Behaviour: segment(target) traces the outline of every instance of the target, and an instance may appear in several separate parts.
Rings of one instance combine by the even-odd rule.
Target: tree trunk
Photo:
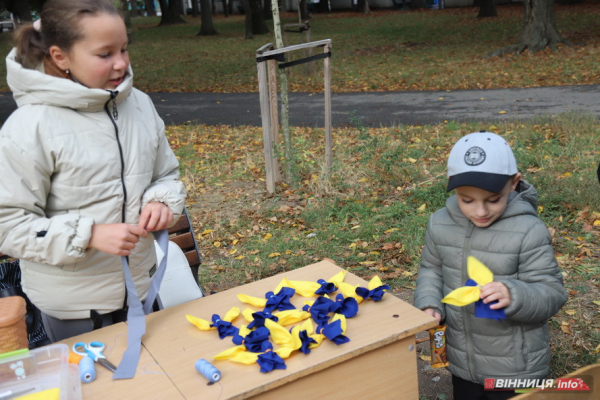
[[[127,34],[129,43],[133,43],[132,25],[131,20],[131,15],[129,10],[128,9],[128,1],[126,0],[121,0],[121,9],[126,27]]]
[[[16,18],[21,22],[28,22],[32,21],[31,11],[30,6],[28,0],[14,0],[11,2],[6,2],[6,6],[9,11],[13,13]]]
[[[370,9],[369,7],[368,0],[358,0],[357,5],[358,10],[357,10],[359,13],[368,14],[370,13]]]
[[[261,0],[249,0],[251,12],[252,20],[252,33],[253,35],[270,33],[266,24],[263,13],[262,8]]]
[[[242,0],[245,16],[245,39],[253,39],[252,20],[252,10],[250,4],[250,0]]]
[[[307,0],[301,0],[299,3],[300,13],[300,17],[301,21],[298,22],[301,22],[310,19],[308,8],[308,4]]]
[[[229,7],[229,3],[233,0],[222,0],[223,9],[223,13],[225,17],[228,17],[230,14]]]
[[[177,0],[170,0],[167,4],[167,0],[158,0],[160,5],[162,14],[159,26],[169,25],[182,24],[187,23],[180,16]]]
[[[211,3],[211,7],[212,15],[217,15],[217,13],[216,0],[212,0]]]
[[[565,40],[560,36],[556,27],[555,5],[553,0],[525,0],[525,25],[522,37],[522,41],[533,54],[548,47],[555,51],[558,43],[565,43]]]
[[[272,6],[272,0],[264,0],[263,14],[265,20],[271,20],[273,19],[273,15],[271,10]]]
[[[131,8],[129,11],[132,18],[138,17],[137,2],[136,0],[130,0],[129,3]]]
[[[292,167],[294,159],[289,125],[289,109],[288,84],[286,70],[278,68],[279,74],[281,104],[280,123],[283,135],[284,141],[285,170],[287,181],[289,182],[293,181],[293,171]],[[272,3],[272,10],[276,48],[280,49],[284,47],[282,36],[282,28],[277,3]]]
[[[199,7],[198,0],[192,0],[192,17],[196,17],[201,14],[200,13]]]
[[[144,0],[146,8],[147,15],[150,16],[156,16],[156,11],[154,7],[154,3],[153,0]]]
[[[478,18],[497,17],[498,15],[494,2],[494,0],[481,0],[480,2],[480,6],[479,13],[477,17]]]
[[[548,47],[555,51],[559,43],[565,44],[571,47],[571,43],[568,40],[561,37],[556,27],[555,7],[554,0],[525,0],[525,14],[523,34],[519,43],[512,45],[489,54],[489,56],[497,56],[515,52],[521,53],[528,49],[532,53],[536,53]]]
[[[200,31],[197,36],[204,36],[215,35],[219,33],[214,28],[211,8],[211,0],[200,0],[201,27]]]

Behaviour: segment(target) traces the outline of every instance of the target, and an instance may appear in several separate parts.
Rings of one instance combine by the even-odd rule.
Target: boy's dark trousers
[[[515,391],[485,391],[484,386],[452,375],[453,391],[454,400],[505,400],[516,396]]]

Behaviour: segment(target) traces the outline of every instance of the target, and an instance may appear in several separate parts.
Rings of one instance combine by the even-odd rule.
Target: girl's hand
[[[173,213],[165,204],[158,202],[150,202],[143,208],[138,225],[143,228],[148,232],[159,231],[167,228],[173,220]]]
[[[126,256],[130,255],[135,246],[139,241],[139,236],[147,237],[148,233],[146,230],[138,226],[122,223],[116,224],[96,224],[92,226],[92,233],[88,244],[88,248],[92,248],[109,254],[121,256]]]
[[[506,285],[501,282],[492,282],[485,285],[481,288],[481,293],[480,297],[485,304],[498,300],[498,303],[490,306],[490,309],[499,309],[507,307],[511,304],[511,300],[510,293]]]
[[[433,317],[437,320],[439,326],[441,323],[441,315],[433,309],[432,308],[428,308],[422,311],[426,312],[425,313]]]

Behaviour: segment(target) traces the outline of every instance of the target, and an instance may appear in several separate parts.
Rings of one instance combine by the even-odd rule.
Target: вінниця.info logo
[[[532,390],[555,391],[568,391],[589,392],[593,391],[593,376],[581,376],[579,377],[548,379],[530,379],[508,378],[486,378],[484,384],[485,391],[503,391],[514,390],[518,393],[524,393]]]

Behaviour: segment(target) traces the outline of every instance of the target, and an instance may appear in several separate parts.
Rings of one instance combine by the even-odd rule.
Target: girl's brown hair
[[[16,60],[27,68],[36,68],[43,60],[51,46],[57,46],[64,51],[68,52],[76,41],[83,39],[80,24],[81,19],[86,16],[94,16],[104,13],[111,15],[119,15],[111,0],[48,0],[44,5],[41,15],[41,30],[37,31],[31,23],[20,27],[15,34],[15,46],[17,50]]]

